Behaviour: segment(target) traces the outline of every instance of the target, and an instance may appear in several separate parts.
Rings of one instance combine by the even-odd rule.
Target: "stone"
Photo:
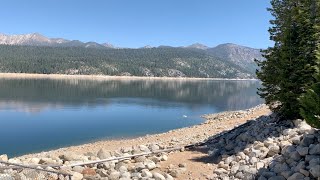
[[[257,162],[256,167],[258,170],[264,167],[265,164],[262,162]]]
[[[147,158],[144,156],[138,156],[134,158],[135,162],[144,162]]]
[[[223,174],[227,174],[228,172],[228,171],[222,168],[218,168],[213,171],[213,172],[219,175]]]
[[[297,145],[300,144],[301,138],[300,136],[295,136],[297,137],[293,137],[289,140],[291,140],[293,144]]]
[[[308,173],[310,172],[304,169],[300,169],[299,172],[305,176],[308,177],[310,173]]]
[[[268,178],[272,177],[277,175],[273,172],[267,171],[266,171],[262,173],[262,177],[263,176],[267,178]]]
[[[75,166],[71,169],[74,171],[79,173],[83,173],[82,172],[84,169],[84,167],[80,166]]]
[[[240,179],[244,179],[244,174],[242,172],[238,172],[235,176],[235,177]]]
[[[141,172],[142,177],[152,178],[153,176],[153,174],[147,169],[143,169]]]
[[[155,151],[159,150],[160,149],[158,145],[154,144],[151,144],[149,147],[150,150],[154,152]]]
[[[161,156],[161,161],[167,161],[168,160],[168,156],[164,154],[164,155]]]
[[[120,172],[116,171],[112,171],[109,176],[108,175],[109,180],[118,180],[120,177]]]
[[[232,166],[230,172],[232,174],[236,174],[239,169],[240,165],[238,164],[236,164]]]
[[[298,146],[296,150],[297,150],[297,151],[300,155],[301,156],[306,156],[308,154],[309,148],[308,147]]]
[[[262,176],[261,176],[257,179],[260,180],[268,180],[268,179]]]
[[[139,162],[140,163],[136,163],[134,167],[137,171],[141,171],[141,170],[145,169],[145,165],[143,163]]]
[[[83,179],[83,175],[82,174],[78,172],[74,172],[72,175],[71,180],[82,180]]]
[[[152,161],[150,162],[148,162],[145,164],[148,169],[151,170],[156,168],[156,164]]]
[[[268,180],[286,180],[286,178],[282,176],[275,176],[268,178]]]
[[[82,172],[83,175],[88,175],[92,176],[96,175],[96,173],[94,169],[89,168],[85,168]]]
[[[166,174],[164,175],[166,179],[167,180],[174,180],[174,179],[170,174]]]
[[[8,161],[8,156],[5,154],[1,155],[0,156],[0,161],[6,161],[4,162]]]
[[[320,164],[320,157],[316,158],[315,158],[309,161],[309,166],[312,167]]]
[[[65,161],[78,161],[89,160],[84,157],[85,156],[79,155],[77,155],[73,153],[68,153],[64,154],[58,157],[61,157],[59,158]]]
[[[274,156],[275,154],[279,154],[280,150],[280,147],[275,145],[273,145],[269,147],[268,155],[270,156]]]
[[[111,157],[111,153],[102,149],[100,149],[97,154],[97,157],[100,159],[107,159]]]
[[[150,152],[149,148],[148,147],[144,145],[139,145],[141,146],[138,146],[141,151],[144,152]]]
[[[314,139],[315,139],[314,135],[310,135],[308,134],[304,136],[300,143],[301,146],[309,147],[309,145],[314,143]]]
[[[300,154],[296,151],[295,151],[291,153],[290,154],[290,158],[294,160],[295,161],[299,161],[301,158]]]
[[[109,175],[107,170],[103,169],[97,169],[96,172],[98,174],[102,177],[108,177]]]
[[[320,165],[318,165],[320,164],[316,165],[312,167],[311,167],[309,171],[312,176],[316,178],[319,178],[320,176]]]
[[[124,179],[131,179],[131,174],[128,172],[123,172],[125,173],[121,173],[120,177]]]
[[[287,179],[288,178],[293,174],[293,172],[289,170],[288,171],[284,171],[280,173],[280,175]]]
[[[318,144],[314,146],[309,149],[309,154],[312,155],[320,155],[320,144]]]
[[[305,176],[303,174],[296,172],[298,173],[295,173],[288,178],[287,180],[297,180],[304,179]]]
[[[156,180],[166,180],[166,179],[162,174],[155,172],[153,174],[153,178]]]

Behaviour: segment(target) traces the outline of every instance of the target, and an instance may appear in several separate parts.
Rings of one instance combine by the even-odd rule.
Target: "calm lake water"
[[[0,155],[5,153],[11,156],[15,156],[33,152],[37,152],[71,145],[75,145],[103,139],[132,137],[163,132],[174,129],[198,124],[204,121],[199,115],[230,110],[238,110],[252,107],[263,102],[256,94],[256,89],[261,84],[257,81],[224,81],[202,80],[193,81],[173,80],[109,80],[101,81],[74,79],[57,80],[43,79],[0,79]]]

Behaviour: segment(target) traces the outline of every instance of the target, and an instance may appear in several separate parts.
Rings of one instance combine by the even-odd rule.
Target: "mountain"
[[[198,43],[197,43],[190,45],[185,47],[185,48],[189,48],[198,49],[205,50],[209,49],[209,47],[205,45]]]
[[[12,35],[0,34],[0,44],[7,45],[23,45],[38,46],[42,46],[63,47],[76,47],[97,48],[114,48],[114,46],[110,44],[107,43],[101,44],[94,42],[83,42],[76,40],[69,40],[61,38],[49,38],[42,35],[38,33],[34,33],[30,34]]]
[[[255,72],[258,67],[254,61],[254,59],[263,60],[262,54],[259,49],[256,49],[230,43],[226,43],[228,44],[223,44],[216,46],[217,47],[207,49],[207,52],[211,55],[221,59],[223,59],[230,62],[235,64],[253,73]]]
[[[191,77],[214,78],[255,78],[254,74],[232,63],[210,55],[205,51],[196,49],[178,48],[150,48],[128,49],[95,48],[75,47],[60,47],[38,46],[32,46],[0,45],[0,73],[29,73],[52,74],[57,74],[114,75],[162,77]]]

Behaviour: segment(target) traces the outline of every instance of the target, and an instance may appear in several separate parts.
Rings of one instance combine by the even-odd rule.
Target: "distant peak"
[[[186,47],[187,48],[192,48],[205,50],[209,48],[209,47],[203,44],[199,43],[195,43]]]

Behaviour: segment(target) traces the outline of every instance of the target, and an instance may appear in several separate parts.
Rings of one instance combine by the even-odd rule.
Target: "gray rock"
[[[87,158],[81,155],[79,155],[72,153],[68,153],[64,154],[58,157],[61,157],[59,158],[65,161],[79,161],[88,160]]]
[[[141,172],[142,177],[152,178],[153,176],[153,174],[147,169],[143,169]]]
[[[149,148],[148,147],[144,145],[140,145],[139,148],[142,152],[150,152]]]
[[[131,179],[131,174],[128,172],[124,172],[122,173],[121,173],[120,177],[124,179]]]
[[[316,158],[315,158],[309,161],[309,166],[312,167],[313,167],[320,164],[320,157]]]
[[[294,173],[294,174],[290,176],[287,180],[298,180],[306,178],[305,177],[303,174],[299,173]]]
[[[313,177],[318,178],[320,177],[320,166],[318,163],[318,165],[311,167],[309,171],[310,173],[310,175],[311,173]]]
[[[294,160],[295,161],[299,161],[301,158],[300,154],[296,151],[295,151],[291,153],[290,154],[290,158]]]
[[[145,165],[142,163],[140,162],[135,164],[134,169],[136,169],[137,172],[138,170],[138,172],[144,169],[145,169]]]
[[[153,174],[153,178],[156,180],[166,180],[166,179],[162,174],[155,172]]]
[[[282,176],[276,176],[268,178],[268,180],[286,180],[286,178]]]
[[[110,152],[106,151],[102,149],[100,149],[97,154],[97,157],[100,159],[106,159],[111,157],[111,156]]]
[[[309,148],[308,147],[298,146],[296,150],[297,150],[297,152],[301,155],[299,156],[304,156],[308,154]]]
[[[305,135],[300,143],[300,145],[307,147],[311,144],[315,143],[314,142],[314,138],[315,139],[314,135],[310,135],[309,134]]]
[[[275,176],[276,176],[276,173],[268,171],[266,171],[262,173],[262,176],[268,178]]]
[[[320,159],[320,156],[316,155],[306,155],[305,157],[305,161],[308,162],[314,159]]]
[[[320,144],[318,144],[314,146],[309,149],[309,154],[312,155],[320,155]]]
[[[235,176],[235,177],[240,179],[244,179],[244,174],[242,172],[238,172]]]
[[[280,173],[280,175],[287,179],[288,178],[293,174],[293,172],[289,170],[288,171],[284,171]]]
[[[135,162],[144,162],[147,158],[144,156],[138,156],[134,158]]]
[[[118,180],[119,179],[121,174],[119,173],[121,172],[116,171],[112,171],[108,177],[110,180]]]
[[[154,144],[151,144],[149,147],[150,150],[152,151],[156,151],[160,149],[158,145]]]
[[[273,145],[269,147],[268,155],[270,156],[274,156],[275,154],[279,154],[280,150],[280,147],[275,145]]]
[[[308,177],[310,173],[308,173],[310,172],[304,169],[300,169],[299,172],[305,176]]]
[[[262,176],[261,176],[257,179],[260,180],[268,180],[268,179]]]
[[[300,136],[295,136],[297,137],[293,137],[289,140],[291,140],[293,144],[297,145],[300,144],[301,138]]]
[[[281,163],[283,164],[276,164],[273,169],[275,173],[280,173],[284,171],[289,171],[290,170],[289,166],[285,163]]]

